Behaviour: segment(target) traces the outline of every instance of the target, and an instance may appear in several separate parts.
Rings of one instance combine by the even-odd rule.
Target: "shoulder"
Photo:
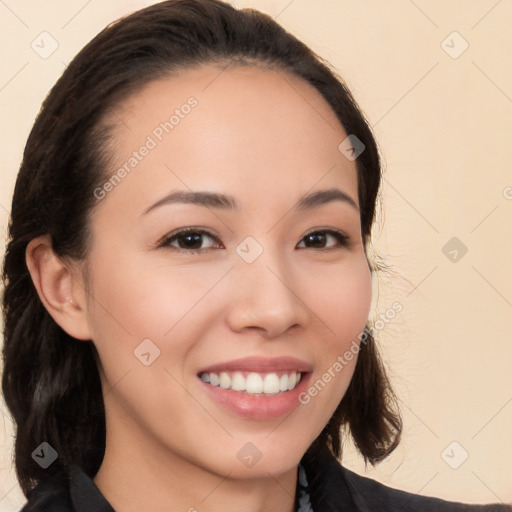
[[[399,511],[406,512],[512,512],[512,507],[504,504],[474,505],[448,501],[433,497],[423,496],[392,488],[375,480],[360,475],[342,466],[327,449],[319,451],[313,455],[307,454],[303,460],[309,484],[313,510],[334,511],[343,509],[352,512],[394,512]]]
[[[360,504],[361,510],[400,511],[449,512],[512,512],[512,508],[504,504],[474,505],[458,502],[448,501],[433,497],[424,496],[392,488],[370,478],[364,477],[340,466],[342,475],[350,487],[356,503]]]

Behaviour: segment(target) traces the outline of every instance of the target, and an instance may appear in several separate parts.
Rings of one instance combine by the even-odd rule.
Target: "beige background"
[[[396,274],[382,277],[375,289],[374,316],[386,311],[396,300],[404,309],[378,333],[404,415],[405,433],[402,444],[388,460],[365,473],[389,485],[417,493],[470,502],[512,501],[512,220],[512,68],[510,64],[512,0],[316,0],[241,0],[232,2],[239,7],[251,6],[267,12],[339,69],[371,122],[382,149],[386,167],[382,211],[374,245]],[[0,73],[1,145],[0,224],[4,238],[13,186],[26,138],[44,96],[79,49],[107,24],[122,15],[155,2],[138,0],[48,0],[1,0],[0,5],[0,41],[3,55]],[[15,481],[11,460],[12,424],[5,411],[0,436],[0,511],[17,511],[24,501]],[[43,60],[30,46],[46,30],[59,44],[57,51]],[[347,466],[365,474],[363,463],[349,446],[344,461]],[[441,250],[452,237],[457,237],[456,246]],[[460,243],[469,250],[461,257]]]

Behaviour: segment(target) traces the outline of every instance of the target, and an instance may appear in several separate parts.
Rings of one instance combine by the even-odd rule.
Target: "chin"
[[[229,474],[231,478],[243,479],[258,478],[268,478],[269,474],[276,477],[296,468],[302,457],[312,442],[310,439],[299,438],[283,428],[283,432],[278,435],[273,436],[267,432],[258,436],[240,436],[230,443],[231,446],[218,446],[216,456],[218,463],[216,472],[225,475]],[[212,459],[209,460],[211,466]]]

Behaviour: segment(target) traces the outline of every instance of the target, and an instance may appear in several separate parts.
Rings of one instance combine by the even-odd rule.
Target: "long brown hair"
[[[50,234],[55,253],[62,257],[85,259],[88,247],[88,218],[97,201],[92,192],[105,181],[109,130],[104,120],[116,105],[154,79],[171,74],[176,70],[213,62],[263,65],[292,73],[312,85],[324,97],[348,133],[356,136],[366,148],[356,160],[362,236],[366,248],[369,242],[381,179],[381,168],[377,146],[368,124],[342,79],[319,57],[267,15],[248,9],[239,10],[218,0],[168,0],[138,11],[108,26],[80,51],[59,79],[45,100],[29,136],[15,187],[3,273],[4,287],[3,302],[4,332],[2,388],[6,403],[16,423],[15,458],[17,477],[25,494],[43,479],[72,464],[78,464],[92,477],[99,469],[105,450],[105,412],[94,343],[74,340],[56,324],[39,299],[25,263],[25,251],[28,243],[39,235]],[[336,456],[341,456],[342,427],[347,427],[364,459],[374,464],[386,457],[399,443],[401,422],[394,395],[379,357],[372,333],[368,328],[349,388],[330,421],[312,446],[327,445]],[[32,452],[45,440],[58,452],[58,459],[47,469],[42,469],[31,457]]]

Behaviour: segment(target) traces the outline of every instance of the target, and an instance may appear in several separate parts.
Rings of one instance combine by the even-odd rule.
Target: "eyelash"
[[[178,252],[190,254],[200,254],[212,250],[212,248],[198,249],[189,249],[178,248],[170,245],[172,242],[188,234],[205,235],[218,242],[218,237],[207,230],[199,228],[189,227],[180,229],[167,235],[157,244],[159,248],[169,248]],[[338,245],[333,247],[315,249],[315,248],[304,247],[304,249],[313,249],[317,251],[326,252],[343,248],[349,248],[351,245],[351,240],[349,236],[340,231],[329,228],[330,229],[318,229],[305,234],[302,238],[301,242],[308,236],[319,234],[325,234],[333,236],[338,241]]]

